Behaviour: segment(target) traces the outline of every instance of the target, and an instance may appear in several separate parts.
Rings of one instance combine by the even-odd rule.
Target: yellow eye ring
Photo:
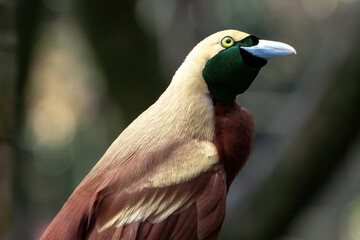
[[[226,37],[224,37],[221,41],[221,45],[226,48],[231,47],[234,43],[234,42],[233,38],[232,38],[228,36]]]

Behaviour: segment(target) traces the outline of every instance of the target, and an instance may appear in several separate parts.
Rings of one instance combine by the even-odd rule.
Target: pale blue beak
[[[281,42],[265,40],[259,40],[259,42],[257,45],[250,47],[240,47],[243,49],[253,55],[253,56],[265,59],[269,59],[274,58],[280,56],[288,55],[292,54],[296,54],[296,50],[291,46],[287,44]]]

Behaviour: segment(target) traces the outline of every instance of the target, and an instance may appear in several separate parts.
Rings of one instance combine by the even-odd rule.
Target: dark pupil
[[[231,43],[231,39],[226,39],[226,43],[229,44]]]

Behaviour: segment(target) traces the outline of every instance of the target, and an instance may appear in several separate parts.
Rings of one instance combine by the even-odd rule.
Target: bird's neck
[[[113,143],[97,164],[91,171],[78,188],[89,186],[96,190],[96,183],[101,179],[105,178],[111,173],[111,169],[115,169],[123,164],[132,157],[136,156],[140,157],[149,152],[157,151],[173,144],[180,144],[191,139],[197,139],[203,141],[212,141],[214,134],[214,113],[212,101],[207,90],[194,79],[192,84],[190,80],[182,85],[175,79],[157,101],[144,112],[127,127]],[[196,86],[199,90],[194,92],[189,90],[190,85]],[[185,76],[185,72],[176,76]]]
[[[184,94],[188,95],[195,94],[199,94],[208,95],[209,91],[208,87],[203,78],[202,74],[202,70],[206,62],[195,59],[187,59],[179,68],[174,75],[167,91],[173,88],[180,94]]]

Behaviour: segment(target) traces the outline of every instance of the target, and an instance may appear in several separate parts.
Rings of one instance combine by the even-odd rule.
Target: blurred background
[[[252,156],[230,189],[227,214],[219,239],[264,240],[278,239],[285,240],[360,240],[360,232],[360,0],[354,0],[258,0],[254,1],[236,0],[139,0],[135,1],[95,0],[0,0],[0,239],[38,239],[46,227],[81,180],[98,160],[116,137],[131,121],[157,99],[169,83],[172,76],[187,54],[201,39],[217,31],[232,28],[244,31],[265,39],[282,41],[295,47],[299,54],[270,60],[248,91],[238,98],[238,103],[252,111],[256,124],[256,141]]]

